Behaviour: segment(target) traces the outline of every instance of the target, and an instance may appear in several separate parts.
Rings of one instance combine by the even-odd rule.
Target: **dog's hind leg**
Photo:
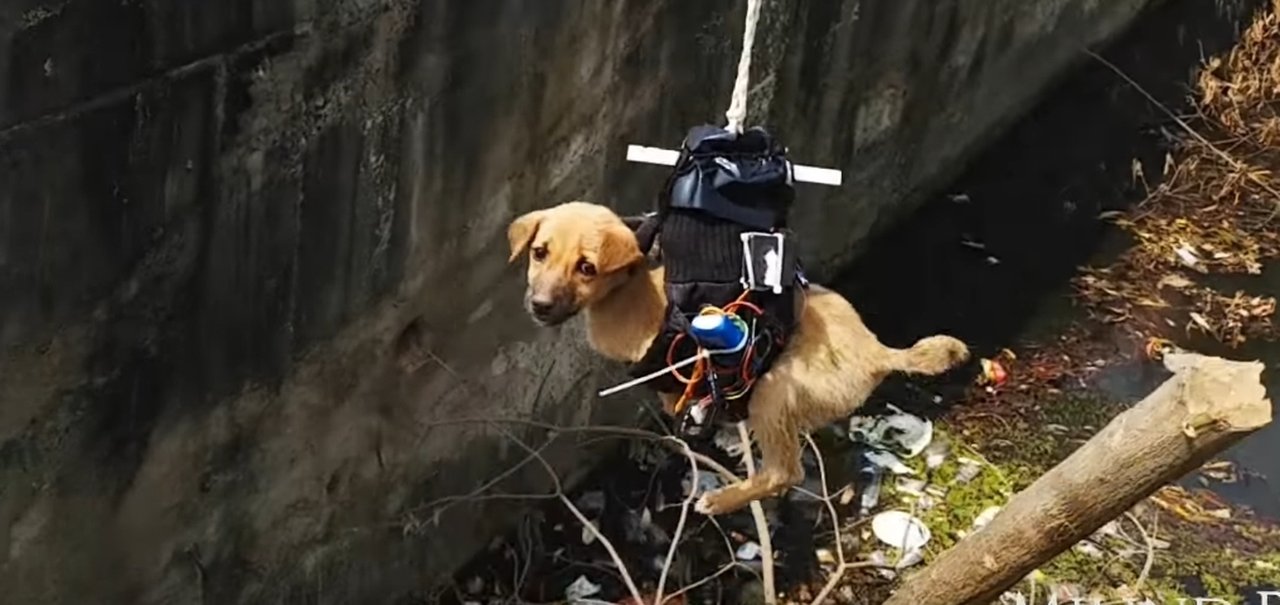
[[[753,406],[748,422],[755,440],[759,443],[762,456],[762,464],[757,474],[742,482],[707,493],[700,498],[696,506],[697,511],[707,515],[717,515],[735,511],[754,501],[777,495],[802,481],[804,477],[798,431],[796,425],[786,416],[784,402],[777,398],[780,388],[758,388],[753,397],[767,396],[771,398],[759,400],[766,405]]]
[[[921,339],[908,349],[893,349],[891,369],[909,374],[936,375],[941,374],[966,361],[969,356],[968,348],[963,342],[953,337],[944,335],[933,335]]]

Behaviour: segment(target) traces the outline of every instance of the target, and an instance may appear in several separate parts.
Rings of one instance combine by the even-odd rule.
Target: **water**
[[[1178,129],[1175,123],[1101,63],[1092,62],[1049,94],[1046,100],[992,145],[945,192],[868,246],[869,251],[832,283],[855,304],[870,327],[886,342],[901,347],[921,336],[942,331],[964,338],[981,357],[1018,342],[1054,333],[1080,316],[1070,303],[1068,282],[1079,266],[1103,259],[1128,245],[1124,235],[1096,217],[1104,211],[1123,210],[1142,197],[1146,190],[1132,178],[1135,158],[1148,178],[1161,174],[1169,139],[1161,131]],[[1177,111],[1188,92],[1190,71],[1202,57],[1229,47],[1239,26],[1220,17],[1209,3],[1168,2],[1104,55],[1151,93]],[[1254,474],[1279,479],[1271,483],[1256,477],[1217,488],[1223,496],[1271,518],[1280,518],[1280,424],[1274,423],[1232,449],[1226,457]],[[1252,342],[1234,352],[1210,342],[1195,341],[1197,351],[1235,359],[1261,359],[1269,368],[1263,377],[1271,397],[1280,392],[1280,343]],[[1166,377],[1158,372],[1127,367],[1109,370],[1099,382],[1108,395],[1137,402]],[[1219,280],[1227,293],[1239,288],[1259,295],[1280,295],[1280,265],[1255,278]],[[1189,17],[1188,11],[1210,13]]]

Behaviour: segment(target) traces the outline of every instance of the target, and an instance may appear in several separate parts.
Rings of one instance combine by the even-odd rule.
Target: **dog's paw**
[[[693,509],[698,513],[708,516],[712,516],[716,514],[713,509],[711,504],[708,498],[708,494],[703,494],[696,502]]]
[[[695,511],[706,516],[712,516],[724,514],[735,508],[732,504],[728,493],[723,489],[704,493],[695,504]]]

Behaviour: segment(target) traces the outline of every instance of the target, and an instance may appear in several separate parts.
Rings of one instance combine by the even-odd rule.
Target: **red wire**
[[[714,369],[723,370],[736,374],[736,383],[726,390],[727,394],[737,397],[747,392],[758,378],[752,375],[750,364],[755,356],[756,342],[751,342],[746,346],[741,363],[734,366],[724,366],[716,365]],[[706,377],[706,367],[710,361],[706,359],[700,359],[695,363],[694,370],[688,378],[673,369],[671,373],[686,387],[675,407],[677,414],[685,408],[693,394],[698,383]],[[751,290],[746,290],[738,298],[721,309],[726,313],[732,313],[740,307],[745,307],[759,316],[764,316],[763,308],[746,300]],[[674,338],[666,356],[668,366],[675,365],[674,356],[678,344],[687,335],[680,333]],[[710,395],[699,398],[697,404],[702,405],[710,401]]]

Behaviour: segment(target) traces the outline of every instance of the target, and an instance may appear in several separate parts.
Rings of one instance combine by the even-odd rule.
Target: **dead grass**
[[[1220,293],[1205,282],[1210,275],[1259,275],[1265,261],[1280,257],[1280,185],[1274,173],[1280,166],[1280,6],[1279,1],[1258,17],[1229,55],[1210,59],[1198,73],[1194,116],[1177,121],[1184,128],[1175,151],[1167,156],[1159,179],[1148,179],[1140,164],[1134,163],[1133,178],[1148,185],[1149,194],[1129,215],[1111,217],[1115,224],[1134,237],[1135,245],[1108,266],[1086,267],[1075,281],[1077,295],[1095,318],[1108,323],[1121,323],[1147,337],[1175,337],[1179,331],[1200,331],[1234,348],[1252,338],[1275,339],[1275,298],[1242,292]]]

